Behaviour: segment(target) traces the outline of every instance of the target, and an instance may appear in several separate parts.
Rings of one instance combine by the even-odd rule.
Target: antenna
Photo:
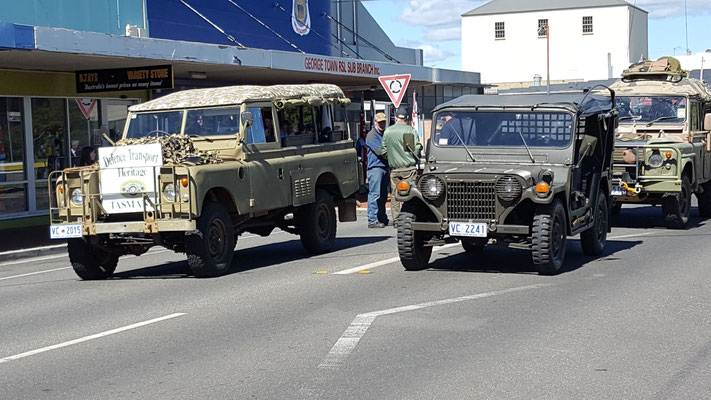
[[[688,25],[687,6],[687,0],[684,0],[685,18],[685,26],[686,46],[686,54],[687,56],[691,54],[690,53],[688,41]]]

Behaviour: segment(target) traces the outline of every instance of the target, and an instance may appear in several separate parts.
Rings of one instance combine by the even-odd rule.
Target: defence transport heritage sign
[[[76,93],[91,93],[113,91],[164,89],[173,88],[174,82],[174,77],[171,65],[114,69],[90,70],[76,71]]]
[[[105,147],[99,147],[98,152],[98,158],[100,169],[100,189],[102,197],[102,205],[109,214],[137,212],[142,212],[144,208],[143,193],[147,195],[152,202],[157,202],[156,177],[156,168],[163,165],[162,151],[160,143],[151,143],[151,144]],[[153,211],[153,207],[148,202],[144,205],[147,211]]]

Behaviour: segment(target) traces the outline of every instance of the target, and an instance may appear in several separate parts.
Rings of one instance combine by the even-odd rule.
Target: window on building
[[[586,16],[582,17],[582,33],[585,34],[592,34],[593,32],[593,17],[591,16]]]
[[[495,22],[495,39],[504,39],[505,37],[505,27],[504,22]]]
[[[548,19],[539,19],[538,22],[538,26],[537,31],[538,37],[543,37],[543,38],[547,37],[547,35]]]

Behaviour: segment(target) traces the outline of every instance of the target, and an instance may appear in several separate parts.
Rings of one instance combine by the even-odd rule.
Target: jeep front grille
[[[447,182],[447,215],[449,219],[476,220],[494,220],[496,217],[496,203],[495,182],[484,182],[475,181],[471,182]]]

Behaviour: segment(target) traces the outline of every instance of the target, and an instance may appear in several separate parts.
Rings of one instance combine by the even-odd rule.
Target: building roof
[[[627,6],[635,8],[646,13],[646,11],[623,0],[549,0],[545,2],[525,0],[493,0],[461,15],[463,16],[471,16],[528,12],[557,10],[600,7],[623,6]]]
[[[556,93],[549,95],[541,95],[537,94],[525,95],[512,95],[508,96],[500,95],[465,95],[437,106],[433,111],[439,111],[446,108],[502,108],[519,109],[524,108],[529,109],[540,108],[558,108],[567,109],[585,115],[612,110],[613,106],[609,98],[598,94],[578,92],[579,93]]]
[[[176,92],[144,103],[131,106],[129,110],[133,112],[206,107],[235,105],[250,101],[288,102],[299,101],[307,102],[314,97],[325,103],[336,103],[348,101],[339,87],[331,84],[303,84],[305,85],[243,86],[231,86],[201,89],[195,89]]]

